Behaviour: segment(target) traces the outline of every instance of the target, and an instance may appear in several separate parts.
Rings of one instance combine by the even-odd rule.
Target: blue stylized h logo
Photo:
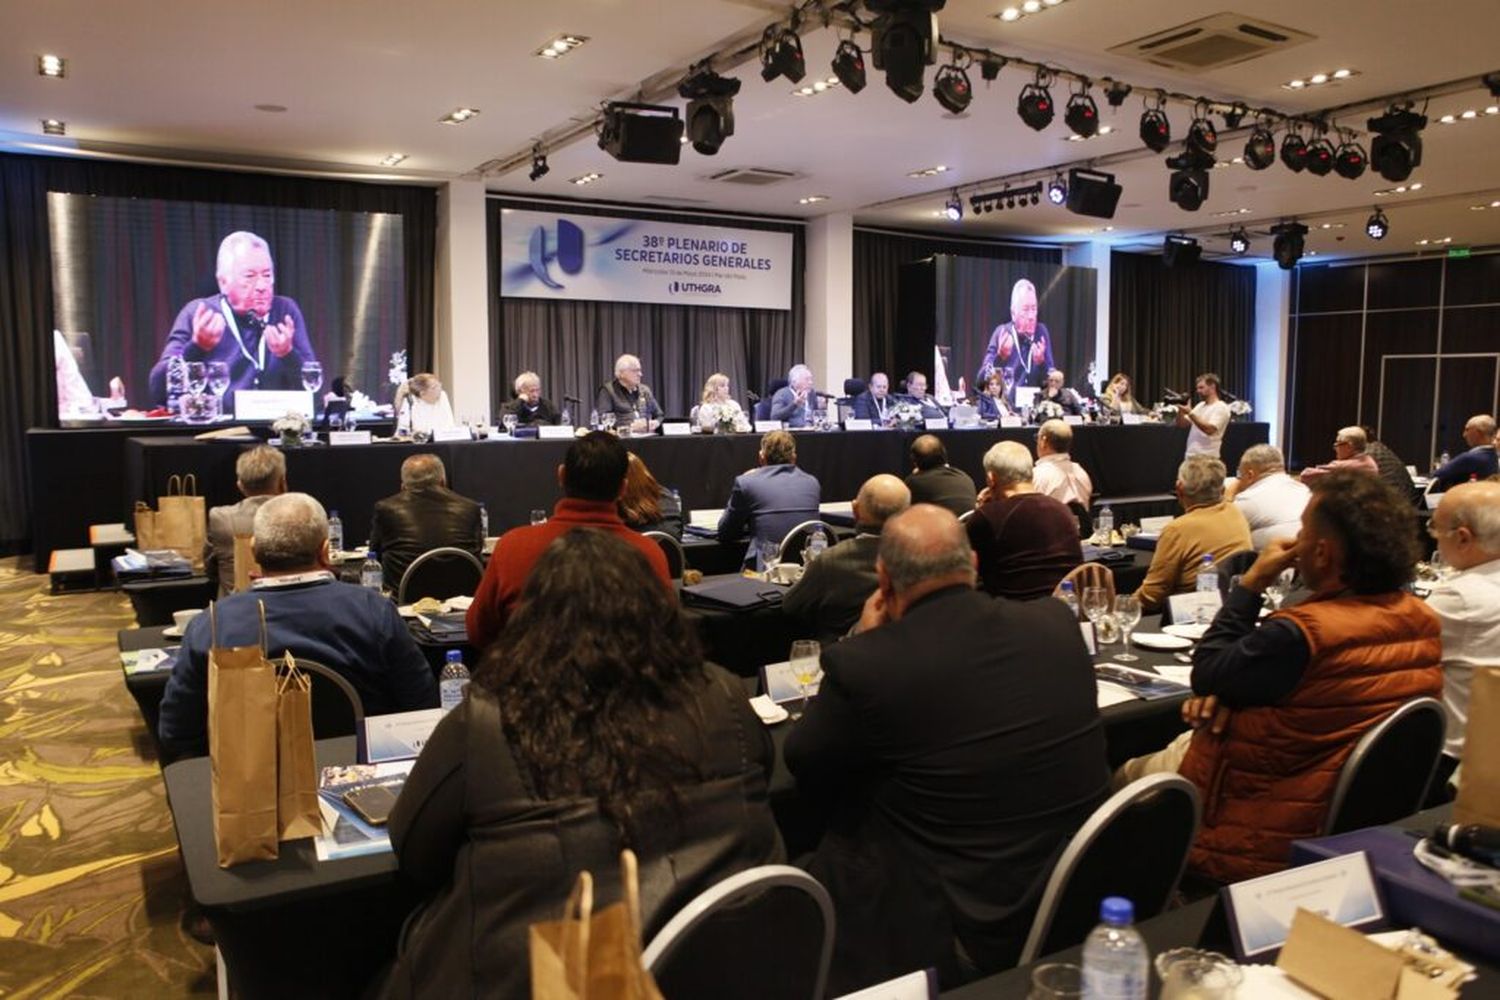
[[[584,235],[580,227],[565,219],[557,219],[557,243],[555,251],[549,253],[546,227],[538,226],[533,230],[529,240],[529,257],[531,269],[534,275],[547,286],[555,290],[565,287],[550,276],[549,260],[555,259],[563,274],[576,275],[582,270],[584,262]]]

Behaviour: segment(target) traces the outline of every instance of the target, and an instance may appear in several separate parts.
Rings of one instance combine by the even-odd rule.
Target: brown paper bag
[[[251,581],[260,575],[261,569],[254,556],[253,547],[253,536],[236,534],[233,539],[234,579],[234,593],[241,593],[250,590]]]
[[[213,819],[218,862],[222,868],[246,861],[273,859],[278,856],[277,753],[277,725],[278,703],[275,666],[266,659],[264,605],[260,606],[261,635],[259,645],[242,647],[218,647],[217,640],[216,607],[209,604],[212,642],[209,658],[208,713]]]
[[[532,925],[528,931],[533,1000],[663,1000],[660,992],[641,962],[639,902],[636,857],[628,849],[621,854],[621,871],[624,899],[598,913],[592,913],[592,877],[587,871],[581,872],[566,903],[562,919]]]
[[[285,841],[317,836],[322,832],[322,818],[318,802],[317,777],[312,726],[310,680],[305,672],[299,669],[293,656],[288,651],[277,679],[277,759],[278,781],[277,814],[280,841]]]
[[[168,481],[168,494],[158,498],[158,509],[154,511],[144,503],[137,501],[134,517],[137,547],[142,550],[173,549],[191,561],[194,569],[201,571],[206,540],[206,510],[204,498],[197,495],[195,475],[180,476],[173,474]]]
[[[1459,774],[1459,788],[1453,811],[1454,821],[1458,823],[1500,826],[1500,668],[1478,668],[1473,672],[1468,707],[1469,711]]]

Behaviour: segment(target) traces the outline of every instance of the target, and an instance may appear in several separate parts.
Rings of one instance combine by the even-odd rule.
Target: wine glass
[[[206,362],[207,383],[209,391],[215,395],[222,397],[231,383],[228,363],[221,361]]]
[[[511,412],[506,412],[502,418],[502,422],[508,435],[513,437],[518,423],[518,414]]]
[[[600,428],[605,431],[610,431],[614,428],[616,421],[616,415],[612,412],[606,412],[600,415]]]
[[[195,361],[186,363],[186,381],[188,393],[195,396],[203,394],[207,386],[207,375],[205,362]]]
[[[766,578],[770,580],[774,575],[776,568],[780,561],[780,543],[771,539],[762,539],[758,544],[758,551],[762,569]]]
[[[1122,652],[1115,654],[1114,659],[1124,662],[1133,662],[1139,658],[1130,651],[1130,634],[1141,619],[1142,611],[1139,599],[1133,594],[1118,594],[1115,600],[1115,617],[1120,626],[1125,647]]]
[[[304,389],[309,392],[315,392],[320,389],[323,381],[323,370],[320,362],[305,362],[301,367],[301,379]]]
[[[1101,619],[1111,611],[1111,600],[1107,588],[1100,586],[1089,586],[1084,588],[1081,607],[1086,617],[1094,625],[1097,632]]]
[[[789,712],[790,717],[795,720],[800,718],[811,696],[811,686],[821,678],[820,659],[820,643],[812,640],[797,640],[792,643],[789,658],[791,669],[802,697],[800,705],[793,711]]]

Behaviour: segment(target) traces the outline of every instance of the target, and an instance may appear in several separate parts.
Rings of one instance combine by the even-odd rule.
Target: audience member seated
[[[621,494],[617,505],[621,518],[628,527],[641,532],[654,531],[663,532],[680,541],[683,533],[683,513],[680,500],[672,491],[660,485],[642,459],[632,452],[628,454],[628,468],[624,490]]]
[[[1006,390],[1003,369],[993,369],[986,378],[982,390],[975,399],[980,418],[987,421],[997,421],[1006,416],[1016,416],[1017,412]]]
[[[788,383],[773,394],[770,407],[770,419],[780,421],[790,428],[801,428],[813,426],[815,419],[814,415],[820,408],[820,400],[814,388],[814,374],[808,366],[799,363],[788,370]]]
[[[1206,879],[1228,883],[1284,869],[1292,840],[1315,836],[1323,825],[1340,770],[1362,734],[1408,700],[1441,694],[1441,628],[1435,613],[1403,589],[1412,578],[1418,553],[1409,505],[1376,477],[1345,469],[1317,479],[1297,538],[1271,541],[1234,589],[1195,651],[1191,678],[1194,694],[1182,711],[1191,728],[1162,752],[1126,762],[1115,777],[1118,786],[1152,772],[1177,771],[1194,782],[1203,798],[1202,827],[1190,858],[1190,869]],[[1297,567],[1312,596],[1257,623],[1265,588],[1292,565]]]
[[[1201,453],[1188,456],[1179,466],[1175,491],[1184,513],[1170,522],[1161,532],[1146,578],[1136,592],[1144,612],[1149,613],[1161,610],[1170,595],[1194,591],[1204,554],[1212,554],[1217,564],[1234,553],[1252,548],[1249,526],[1245,517],[1234,504],[1224,498],[1225,466],[1216,456]]]
[[[1048,596],[1065,574],[1083,561],[1077,516],[1060,502],[1035,491],[1030,450],[1018,442],[1003,441],[991,446],[983,458],[987,485],[977,498],[978,509],[967,522],[968,539],[976,555],[981,588],[991,595],[1026,600]]]
[[[391,814],[390,833],[402,875],[428,895],[406,926],[382,995],[530,997],[528,927],[559,917],[580,870],[592,872],[595,913],[620,897],[619,851],[628,846],[638,855],[642,927],[647,938],[697,894],[740,870],[783,861],[784,851],[766,796],[774,752],[767,732],[748,707],[740,680],[703,661],[694,633],[666,592],[652,584],[654,570],[632,546],[598,531],[574,531],[559,537],[542,551],[504,635],[480,660],[466,699],[443,718],[424,747]]]
[[[225,597],[188,624],[160,705],[159,738],[167,758],[207,754],[208,658],[212,647],[256,646],[264,640],[266,653],[273,662],[287,652],[316,661],[342,674],[360,695],[367,716],[436,707],[438,703],[434,673],[389,600],[373,590],[337,581],[329,570],[327,517],[319,501],[303,493],[286,493],[265,501],[253,520],[253,553],[263,572],[250,591]]]
[[[1325,464],[1304,469],[1300,477],[1304,484],[1336,470],[1357,471],[1379,476],[1379,467],[1375,460],[1366,453],[1367,440],[1363,426],[1350,426],[1339,429],[1334,444],[1334,460]]]
[[[514,383],[515,398],[502,406],[501,416],[516,415],[518,426],[557,425],[561,418],[560,413],[553,404],[542,396],[541,378],[534,372],[528,371],[517,376]]]
[[[1149,408],[1136,400],[1133,393],[1133,381],[1126,373],[1119,372],[1112,376],[1103,394],[1099,397],[1101,406],[1104,411],[1118,416],[1125,414],[1145,414],[1150,412]]]
[[[499,538],[465,619],[470,644],[483,651],[500,635],[538,558],[553,540],[578,528],[594,528],[617,536],[642,553],[668,593],[674,587],[664,554],[654,542],[628,527],[619,516],[618,501],[625,487],[628,465],[627,450],[614,434],[595,431],[574,440],[556,474],[564,497],[556,503],[552,517],[543,523],[513,528]]]
[[[830,805],[829,825],[808,868],[831,892],[838,918],[830,996],[857,989],[913,969],[936,966],[945,989],[971,976],[1014,965],[1055,855],[1107,791],[1108,775],[1092,667],[1076,623],[1059,601],[1045,600],[1023,605],[975,593],[974,556],[954,515],[931,505],[918,505],[886,522],[877,563],[878,588],[863,608],[859,634],[823,650],[821,691],[785,742],[785,758],[801,793]]]
[[[889,396],[889,379],[885,372],[875,372],[869,379],[866,391],[855,397],[852,404],[852,416],[858,419],[867,419],[876,427],[884,426],[891,419],[894,402]]]
[[[1366,453],[1376,462],[1380,478],[1397,491],[1398,494],[1414,502],[1418,499],[1418,492],[1403,459],[1387,445],[1375,438],[1375,433],[1369,426],[1363,427],[1367,440]]]
[[[376,502],[372,514],[369,541],[371,549],[379,553],[384,581],[395,590],[413,560],[423,553],[439,547],[460,548],[478,557],[483,552],[484,542],[480,504],[447,488],[445,467],[438,455],[418,454],[404,459],[400,470],[401,492]]]
[[[233,505],[211,507],[208,511],[204,557],[205,575],[211,579],[218,578],[218,596],[226,596],[235,591],[235,538],[252,536],[254,515],[269,498],[287,491],[285,456],[279,450],[263,444],[243,451],[236,460],[236,486],[245,499]]]
[[[1286,474],[1283,453],[1269,443],[1250,446],[1241,456],[1236,481],[1225,488],[1225,494],[1244,517],[1250,529],[1251,547],[1259,551],[1273,538],[1294,538],[1300,529],[1302,513],[1310,497],[1309,487]]]
[[[1044,422],[1038,430],[1036,450],[1038,456],[1033,468],[1033,483],[1037,492],[1057,500],[1064,504],[1079,503],[1086,511],[1091,507],[1092,485],[1091,478],[1085,469],[1071,459],[1070,452],[1073,441],[1073,430],[1065,421],[1053,419]]]
[[[886,520],[911,506],[911,493],[901,480],[892,475],[882,474],[865,481],[852,504],[857,533],[855,537],[831,546],[822,555],[808,563],[801,577],[783,597],[783,612],[812,624],[821,643],[833,642],[845,635],[858,619],[865,601],[876,589],[876,565],[881,533]]]
[[[977,493],[973,479],[969,474],[948,464],[948,455],[942,441],[936,435],[924,434],[914,440],[909,451],[912,471],[904,481],[911,494],[911,503],[930,503],[943,507],[958,516],[975,509]]]
[[[1082,401],[1077,392],[1065,384],[1065,373],[1054,368],[1048,370],[1045,383],[1038,394],[1034,405],[1050,401],[1060,406],[1065,414],[1078,415],[1082,413]]]
[[[398,387],[393,400],[393,407],[398,432],[423,435],[430,435],[433,431],[453,428],[456,423],[450,402],[440,380],[431,373],[419,373]]]
[[[921,407],[921,414],[924,419],[939,419],[945,417],[944,411],[939,403],[928,393],[927,376],[919,371],[908,372],[904,385],[904,394],[900,401]]]
[[[613,415],[617,427],[628,426],[633,433],[647,433],[658,425],[663,413],[650,387],[643,383],[641,362],[637,356],[623,353],[615,362],[613,380],[601,386],[596,393],[595,410],[600,416]]]
[[[715,373],[705,381],[699,405],[695,406],[690,413],[690,421],[703,430],[711,432],[726,428],[738,431],[746,431],[750,429],[749,419],[739,404],[731,395],[731,384],[728,376],[722,373]]]
[[[1500,460],[1497,460],[1496,423],[1494,417],[1486,414],[1478,414],[1469,419],[1463,431],[1463,439],[1470,449],[1453,458],[1433,473],[1433,490],[1444,490],[1473,478],[1483,480],[1500,472]]]
[[[1426,602],[1437,615],[1442,625],[1443,699],[1448,717],[1447,738],[1436,786],[1444,786],[1459,762],[1464,744],[1471,680],[1475,668],[1500,667],[1500,483],[1488,482],[1461,483],[1445,493],[1428,526],[1445,563],[1459,571],[1435,585]]]
[[[796,467],[796,444],[794,436],[786,431],[772,431],[762,438],[758,458],[759,467],[737,476],[717,527],[718,541],[727,543],[751,536],[745,562],[754,564],[759,544],[765,541],[780,543],[796,524],[820,517],[821,487],[816,477]]]

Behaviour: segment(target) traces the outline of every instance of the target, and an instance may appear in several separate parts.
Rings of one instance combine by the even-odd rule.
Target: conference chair
[[[1079,601],[1079,621],[1088,620],[1082,608],[1082,600],[1086,587],[1102,587],[1107,591],[1112,608],[1116,593],[1113,573],[1106,567],[1096,562],[1085,562],[1074,568],[1065,575],[1053,592],[1054,597],[1060,596],[1063,582],[1072,582],[1075,594]]]
[[[835,543],[838,537],[836,530],[832,525],[819,519],[811,519],[795,525],[783,539],[780,548],[779,561],[783,563],[801,563],[803,547],[811,533],[816,527],[822,527],[828,540],[830,547]]]
[[[822,999],[832,953],[835,923],[832,901],[823,886],[807,873],[787,865],[768,865],[749,869],[724,879],[697,896],[667,922],[644,949],[642,963],[655,979],[666,1000],[712,996],[719,1000],[760,1000],[765,997]]]
[[[471,552],[454,547],[441,547],[426,551],[413,560],[403,575],[398,587],[397,602],[402,605],[424,597],[430,597],[441,600],[456,596],[473,594],[483,577],[483,566]]]
[[[350,682],[333,668],[309,659],[295,657],[296,666],[309,675],[313,734],[316,739],[357,735],[363,730],[364,712],[360,696]]]
[[[679,540],[667,533],[660,531],[653,530],[642,533],[644,537],[652,540],[660,547],[666,559],[670,576],[675,580],[681,581],[686,564],[685,552]]]
[[[769,381],[763,398],[754,405],[752,420],[771,420],[772,397],[780,389],[788,385],[788,380],[784,378],[776,378]]]
[[[1078,500],[1069,501],[1066,505],[1078,521],[1080,539],[1088,539],[1094,534],[1094,522],[1088,507]]]
[[[958,516],[958,521],[961,523],[967,523],[971,518],[975,516],[977,509],[971,509],[964,512]]]
[[[1443,748],[1446,723],[1442,702],[1427,696],[1406,702],[1362,736],[1341,770],[1322,831],[1323,836],[1384,824],[1415,813],[1422,808]]]
[[[1253,550],[1244,550],[1230,555],[1224,559],[1217,569],[1218,577],[1218,585],[1221,595],[1227,599],[1232,579],[1236,576],[1244,574],[1254,563],[1258,557],[1258,553]]]
[[[1200,803],[1196,786],[1179,774],[1152,774],[1133,782],[1100,805],[1069,842],[1052,871],[1018,962],[1022,966],[1042,956],[1081,944],[1099,921],[1099,903],[1105,896],[1120,895],[1133,901],[1137,922],[1154,916],[1165,910],[1182,876],[1199,825]]]
[[[843,385],[843,396],[836,401],[838,408],[838,417],[841,424],[853,415],[852,405],[855,398],[864,393],[867,388],[865,380],[857,378],[845,378]]]

